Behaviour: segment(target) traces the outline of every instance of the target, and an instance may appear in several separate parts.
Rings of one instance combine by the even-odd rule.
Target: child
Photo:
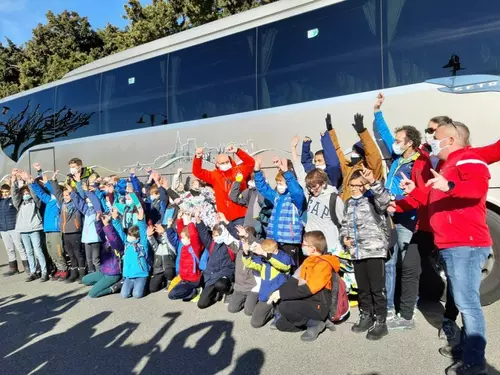
[[[283,284],[285,283],[288,278],[293,262],[292,258],[286,253],[278,248],[276,241],[267,239],[263,241],[261,245],[257,244],[250,246],[247,244],[243,244],[243,264],[248,268],[259,272],[262,280],[259,295],[258,302],[252,314],[251,323],[252,327],[259,328],[265,325],[273,316],[273,307],[267,303],[269,296]],[[253,256],[248,252],[251,248]]]
[[[243,309],[245,314],[251,317],[258,302],[258,293],[260,289],[261,280],[257,272],[246,267],[243,263],[243,245],[248,249],[251,244],[257,241],[255,228],[238,226],[237,229],[240,240],[240,243],[235,243],[231,244],[231,249],[236,253],[235,266],[235,275],[234,292],[228,307],[228,311],[231,313],[237,313]]]
[[[322,231],[313,231],[305,233],[302,244],[302,251],[306,259],[292,277],[270,296],[270,302],[280,301],[279,306],[280,316],[276,323],[277,330],[287,332],[296,332],[307,328],[301,336],[302,341],[314,341],[325,328],[335,331],[335,325],[327,318],[332,301],[332,273],[340,271],[340,263],[337,257],[327,253],[327,241]]]
[[[9,263],[9,271],[3,275],[6,276],[11,276],[19,273],[19,269],[15,249],[19,252],[25,272],[29,274],[29,265],[27,259],[26,253],[22,244],[20,233],[15,230],[17,211],[13,203],[11,196],[11,188],[8,184],[1,185],[0,208],[0,234],[7,252]]]
[[[391,200],[390,194],[386,191],[380,181],[376,181],[372,171],[363,167],[362,171],[353,172],[348,183],[351,193],[351,198],[346,201],[344,215],[340,234],[343,242],[350,252],[354,265],[355,276],[358,287],[360,317],[357,323],[352,327],[352,331],[357,333],[368,332],[366,337],[370,340],[378,340],[389,333],[386,325],[387,307],[387,300],[385,290],[385,263],[388,248],[387,229],[382,223],[381,216],[385,214]]]
[[[73,191],[72,186],[66,185],[62,191],[59,187],[57,181],[53,179],[50,183],[53,191],[60,205],[60,223],[64,249],[70,258],[71,264],[69,277],[65,282],[70,283],[74,282],[81,276],[81,280],[85,274],[85,254],[82,248],[82,229],[83,225],[81,213],[74,204],[71,198],[71,194]]]
[[[113,226],[118,233],[124,245],[123,266],[123,275],[124,281],[121,290],[121,296],[128,299],[132,293],[133,298],[142,298],[149,275],[148,252],[147,227],[145,220],[144,210],[140,208],[137,213],[137,224],[129,228],[126,235],[118,218],[118,214],[117,209],[113,210]]]
[[[233,254],[229,247],[229,245],[237,241],[229,233],[226,227],[222,224],[215,225],[211,236],[207,227],[200,218],[199,210],[195,212],[196,225],[199,236],[204,246],[209,252],[209,257],[206,267],[203,271],[203,282],[204,286],[198,302],[198,308],[204,309],[221,300],[224,295],[228,295],[232,288],[232,283],[234,280],[234,269]]]
[[[299,265],[299,249],[302,238],[303,227],[301,217],[306,208],[306,203],[304,193],[293,174],[288,169],[288,163],[287,159],[279,160],[275,157],[275,163],[280,170],[276,177],[276,190],[273,190],[266,181],[264,175],[261,170],[261,161],[256,159],[255,166],[255,180],[258,191],[268,200],[273,203],[273,208],[267,231],[267,238],[275,240],[286,253],[292,257],[295,266]]]
[[[169,219],[168,224],[167,233],[168,239],[171,245],[178,250],[178,274],[181,280],[169,293],[169,298],[173,300],[177,299],[181,299],[185,301],[196,300],[201,277],[201,271],[199,268],[199,262],[203,248],[201,241],[194,223],[192,223],[190,214],[186,213],[180,212],[181,219],[177,219],[177,234],[172,227],[173,223],[173,219]]]
[[[173,247],[169,245],[167,236],[165,230],[161,224],[157,224],[154,226],[148,226],[148,241],[154,253],[153,275],[150,281],[149,287],[149,291],[153,293],[157,292],[163,288],[167,291],[171,281],[172,281],[175,276],[175,264],[176,254]],[[157,237],[153,236],[156,232]]]
[[[40,210],[41,202],[27,185],[23,185],[19,190],[18,183],[18,174],[13,172],[11,188],[12,202],[18,211],[16,219],[16,225],[15,230],[20,232],[23,245],[26,251],[31,273],[25,282],[30,282],[37,279],[36,268],[37,268],[35,255],[41,269],[41,281],[45,282],[49,280],[46,260],[43,251],[41,240],[43,226]],[[28,183],[33,183],[35,180],[24,171],[19,177]]]
[[[96,298],[113,293],[111,287],[121,279],[121,268],[120,264],[123,253],[123,243],[120,239],[117,230],[110,223],[111,218],[108,216],[103,216],[100,211],[97,215],[95,224],[97,232],[104,244],[101,248],[101,252],[100,256],[101,264],[100,270],[89,274],[83,277],[82,283],[87,286],[93,286],[89,293],[89,298]],[[117,212],[114,213],[117,219]]]

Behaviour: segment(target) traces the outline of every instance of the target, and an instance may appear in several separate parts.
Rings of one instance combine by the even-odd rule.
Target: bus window
[[[101,133],[107,133],[117,132],[160,125],[167,122],[166,99],[166,74],[167,56],[160,56],[102,73],[101,100],[102,104],[101,123]]]
[[[259,109],[291,104],[377,89],[381,87],[382,79],[381,56],[381,44],[378,1],[353,0],[340,3],[269,24],[258,28],[258,77]]]
[[[99,105],[100,75],[96,75],[62,85],[57,87],[56,92],[55,121],[54,125],[55,131],[55,140],[57,141],[92,136],[100,134],[99,119]]]
[[[33,146],[52,142],[54,138],[54,129],[53,125],[54,119],[54,103],[55,89],[51,88],[42,91],[21,97],[1,104],[2,110],[0,113],[0,144],[4,153],[14,161],[17,161],[24,152],[29,148]]]
[[[462,69],[456,74],[500,74],[500,22],[496,10],[500,11],[500,3],[496,1],[481,0],[477,1],[457,0],[450,2],[427,0],[401,2],[393,0],[384,0],[384,57],[386,70],[384,86],[389,87],[418,83],[428,79],[452,75],[450,68],[444,68],[453,54],[459,56]]]
[[[255,56],[255,28],[178,51],[169,54],[168,97],[168,103],[169,121],[174,122],[188,121],[249,111],[256,109]]]

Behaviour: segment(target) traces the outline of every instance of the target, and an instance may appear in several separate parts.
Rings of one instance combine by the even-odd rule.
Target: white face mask
[[[130,243],[134,243],[138,240],[136,238],[129,235],[127,235],[127,242]]]
[[[316,168],[321,170],[325,170],[326,169],[326,165],[316,165]]]
[[[451,145],[447,145],[443,147],[440,146],[441,142],[448,139],[450,137],[445,138],[440,140],[433,139],[429,144],[430,145],[432,150],[431,155],[438,156],[440,152],[450,146]]]
[[[219,165],[219,169],[224,172],[230,170],[232,168],[231,163],[224,163],[226,164],[221,164]]]
[[[430,145],[433,140],[434,142],[434,138],[433,134],[428,134],[426,133],[425,135],[426,143]]]
[[[190,244],[190,240],[186,238],[182,238],[181,241],[181,243],[185,246],[191,245]]]
[[[213,239],[216,244],[222,244],[224,242],[224,238],[220,235],[218,237],[214,238]]]
[[[78,169],[76,168],[70,168],[70,173],[73,175],[77,173],[78,171]]]
[[[133,205],[133,200],[131,199],[126,199],[125,203],[127,203],[125,204],[130,206]]]
[[[350,160],[351,158],[351,164],[355,165],[356,164],[361,160],[361,156],[357,153],[356,152],[352,152],[351,155]]]
[[[255,188],[256,186],[255,181],[251,180],[247,182],[247,184],[249,188]]]
[[[278,193],[281,194],[285,193],[286,189],[287,191],[287,186],[285,185],[277,185],[277,187],[276,188]]]
[[[394,142],[392,146],[393,153],[396,155],[401,155],[409,148],[403,149],[399,143]]]

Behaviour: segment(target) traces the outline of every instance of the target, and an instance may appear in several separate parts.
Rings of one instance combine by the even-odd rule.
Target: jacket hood
[[[333,193],[337,193],[338,195],[338,191],[337,188],[330,185],[327,185],[326,189],[323,189],[322,194],[321,192],[320,196],[329,195],[331,195]]]
[[[338,257],[333,255],[328,254],[319,256],[317,257],[327,262],[331,265],[332,269],[336,272],[339,272],[340,268],[340,262]]]
[[[365,156],[365,151],[363,145],[361,141],[359,141],[353,145],[352,150],[359,154],[360,156],[364,158]]]

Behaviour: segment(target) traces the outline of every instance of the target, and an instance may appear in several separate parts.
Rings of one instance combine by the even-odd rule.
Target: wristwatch
[[[449,188],[448,192],[449,192],[453,189],[455,188],[455,183],[452,181],[448,181],[448,188]]]

